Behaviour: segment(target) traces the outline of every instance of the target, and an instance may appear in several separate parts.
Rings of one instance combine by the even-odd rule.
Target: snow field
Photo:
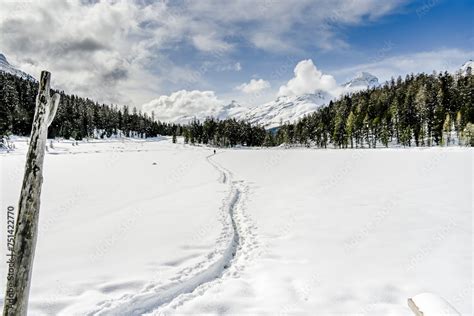
[[[472,315],[472,223],[472,150],[435,148],[423,150],[230,150],[215,158],[218,162],[233,172],[236,179],[245,179],[250,188],[247,207],[257,227],[258,241],[261,245],[260,256],[248,264],[241,277],[216,287],[174,312],[186,314],[195,311],[210,311],[214,313],[279,315],[294,314],[339,315],[411,315],[406,299],[422,292],[434,292],[442,296],[464,315]]]
[[[123,295],[170,283],[172,278],[182,275],[184,269],[202,262],[213,262],[206,256],[219,251],[223,230],[221,215],[218,211],[227,194],[225,186],[218,181],[220,174],[204,159],[210,151],[197,148],[178,150],[168,142],[150,142],[128,141],[83,143],[74,147],[69,143],[55,143],[55,154],[49,153],[46,157],[38,242],[33,274],[33,282],[30,299],[30,310],[33,315],[83,315],[97,309],[96,305],[119,299]],[[17,143],[19,149],[14,153],[0,156],[2,179],[1,217],[6,226],[6,211],[8,204],[16,207],[20,190],[24,163],[25,144]],[[0,266],[0,285],[3,289],[6,278],[6,264]],[[6,235],[1,233],[2,253],[6,259]]]
[[[113,141],[82,143],[74,147],[68,142],[55,143],[46,158],[39,236],[30,305],[32,315],[172,315],[176,314],[329,315],[412,315],[406,300],[420,293],[431,292],[442,296],[463,315],[472,315],[472,149],[458,148],[350,150],[278,149],[252,149],[218,150],[218,154],[210,156],[212,149],[171,144],[169,140],[153,141]],[[20,189],[26,144],[17,141],[17,151],[0,155],[2,220],[6,224],[7,205],[16,205]],[[5,282],[7,265],[0,265],[0,282]],[[0,238],[2,253],[7,249],[4,234]]]

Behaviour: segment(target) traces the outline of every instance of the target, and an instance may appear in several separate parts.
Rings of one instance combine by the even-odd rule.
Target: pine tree
[[[427,97],[426,88],[423,84],[419,89],[415,97],[414,101],[416,110],[415,129],[416,132],[414,133],[415,137],[415,142],[417,146],[421,143],[424,144],[424,127],[426,123],[427,113]]]
[[[355,122],[355,116],[353,112],[354,111],[351,111],[348,117],[346,124],[346,130],[347,136],[350,140],[350,145],[352,149],[353,147],[353,141]]]
[[[448,146],[450,146],[449,145],[451,138],[451,128],[452,124],[451,121],[450,114],[448,113],[443,124],[443,135],[442,144]]]
[[[405,127],[402,131],[400,137],[401,144],[404,146],[408,146],[411,147],[412,132],[411,131],[410,127]]]
[[[267,132],[265,136],[264,143],[263,141],[263,146],[268,147],[276,146],[275,145],[274,137],[273,134],[271,132]]]
[[[335,146],[336,144],[339,148],[343,147],[347,139],[345,135],[345,129],[346,125],[343,116],[342,118],[342,113],[337,113],[336,115],[335,122],[335,126],[333,134],[333,140]]]
[[[462,144],[466,146],[474,146],[474,124],[472,123],[468,123],[464,129],[462,133]]]
[[[189,133],[187,129],[185,129],[184,134],[184,143],[187,144],[189,143]]]
[[[390,137],[390,133],[387,121],[382,124],[381,135],[380,139],[382,143],[385,147],[388,147],[388,145]]]
[[[456,121],[455,123],[456,135],[459,142],[461,136],[462,130],[462,116],[461,111],[458,111],[456,115]]]
[[[439,87],[437,94],[436,101],[436,105],[434,115],[433,129],[432,131],[434,140],[437,145],[441,143],[442,142],[443,134],[443,125],[445,118],[445,109],[443,105],[444,95],[443,90]]]
[[[434,126],[435,114],[435,110],[437,102],[437,98],[436,81],[434,81],[432,77],[429,77],[428,82],[429,86],[427,87],[426,102],[426,129],[427,145],[432,147],[433,141],[433,133],[432,133]]]
[[[363,132],[365,140],[368,145],[369,149],[371,146],[370,129],[370,127],[369,122],[370,122],[368,114],[366,114],[364,118],[363,124],[363,128],[364,132]],[[362,146],[363,148],[363,144],[362,142]]]
[[[394,125],[395,132],[395,136],[398,144],[401,142],[400,139],[400,135],[399,116],[399,106],[398,99],[395,97],[392,102],[390,108],[390,115],[392,116]]]

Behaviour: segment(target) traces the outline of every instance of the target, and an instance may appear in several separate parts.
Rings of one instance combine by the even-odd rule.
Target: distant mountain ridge
[[[24,79],[36,81],[34,77],[30,75],[25,72],[15,68],[11,65],[9,63],[6,58],[4,54],[0,53],[0,71],[8,73]]]
[[[370,88],[375,87],[379,85],[379,82],[377,77],[367,72],[360,72],[356,77],[342,85],[343,87],[350,88],[359,88],[361,87],[366,88]]]
[[[474,72],[474,62],[473,60],[469,60],[460,67],[461,75],[467,76],[466,75],[469,73],[473,74]]]
[[[251,107],[248,111],[242,112],[237,118],[249,121],[250,123],[259,124],[267,128],[273,128],[287,122],[292,123],[326,105],[332,100],[336,98],[327,93],[317,92],[314,94],[309,94],[293,97],[280,97],[273,101],[264,104]],[[380,86],[379,79],[375,76],[368,72],[361,72],[351,80],[341,85],[343,89],[342,95],[366,89],[369,89]],[[460,67],[461,75],[467,76],[468,72],[474,73],[474,61],[469,60]]]
[[[253,124],[257,124],[265,127],[266,128],[273,128],[279,126],[283,123],[289,122],[293,122],[314,111],[328,103],[332,98],[328,93],[321,91],[310,94],[306,94],[299,96],[282,96],[273,101],[260,105],[255,106],[250,108],[235,118],[247,121]]]
[[[211,98],[208,105],[201,110],[191,114],[183,113],[169,118],[169,121],[173,123],[185,124],[194,119],[202,121],[208,117],[213,117],[220,120],[231,118],[246,121],[252,124],[262,126],[268,129],[274,128],[280,126],[285,123],[292,123],[328,104],[332,100],[336,98],[335,94],[320,90],[314,92],[301,95],[291,96],[280,96],[276,99],[272,101],[252,106],[245,106],[234,100],[226,105],[218,104],[217,98]],[[343,94],[350,93],[365,89],[374,87],[379,85],[378,78],[367,72],[362,72],[352,80],[340,86],[338,92]],[[179,97],[187,91],[179,91],[170,95],[169,98],[178,102]],[[162,110],[166,111],[166,101],[165,106]],[[198,91],[191,91],[192,94]],[[161,100],[162,97],[154,100]],[[196,99],[196,103],[201,101]]]
[[[282,96],[273,101],[264,104],[251,107],[246,111],[241,112],[235,118],[248,121],[253,124],[258,124],[268,129],[280,126],[284,123],[292,123],[328,104],[328,103],[336,97],[325,91],[317,91],[313,93],[296,96]],[[379,84],[378,78],[367,72],[363,72],[341,86],[343,94],[353,92],[378,86]]]

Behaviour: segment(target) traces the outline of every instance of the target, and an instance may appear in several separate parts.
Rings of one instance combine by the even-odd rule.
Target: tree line
[[[213,118],[206,118],[203,123],[195,119],[189,124],[182,127],[181,132],[182,136],[184,136],[184,142],[194,144],[196,143],[205,144],[222,147],[233,147],[238,145],[245,146],[261,146],[264,144],[265,138],[268,132],[261,126],[254,126],[249,123],[242,121],[238,121],[234,119],[216,120]],[[175,142],[176,133],[173,138]]]
[[[474,146],[474,107],[473,103],[474,89],[474,75],[470,72],[464,75],[444,73],[409,75],[403,80],[399,77],[388,82],[382,86],[344,96],[330,103],[293,124],[285,124],[275,133],[267,137],[266,145],[291,144],[311,145],[324,148],[331,146],[338,148],[348,148],[386,146],[392,145],[411,146],[426,146],[458,144]]]
[[[344,148],[355,148],[397,145],[406,146],[422,146],[449,145],[456,142],[463,145],[474,145],[474,75],[470,72],[464,75],[444,73],[407,75],[405,79],[398,77],[378,87],[343,96],[292,124],[286,123],[276,129],[266,130],[262,127],[233,119],[219,120],[208,118],[203,121],[193,120],[188,124],[182,125],[157,121],[154,116],[125,106],[99,104],[90,99],[66,94],[62,91],[58,92],[61,96],[58,112],[48,131],[49,137],[62,137],[67,139],[98,138],[116,136],[139,137],[172,136],[175,143],[178,136],[184,137],[185,143],[202,144],[225,147],[240,145],[245,146],[262,146],[295,145]],[[38,87],[36,82],[0,72],[0,137],[11,135],[29,136],[34,113],[35,99]]]
[[[162,122],[155,120],[154,113],[150,115],[143,113],[135,108],[131,110],[126,105],[120,108],[115,105],[100,104],[89,99],[67,94],[62,91],[51,90],[60,94],[60,102],[56,116],[48,131],[48,138],[60,137],[78,140],[85,138],[101,138],[115,136],[138,137],[155,137],[159,135],[172,136],[175,141],[177,136],[183,136],[186,143],[194,144],[199,143],[220,146],[234,146],[238,145],[253,146],[261,146],[265,137],[265,131],[262,127],[252,126],[246,122],[229,119],[220,121],[210,118],[202,122],[195,120],[186,125]],[[38,90],[37,82],[21,78],[4,72],[0,72],[0,139],[9,135],[30,136],[31,128],[34,114],[35,100]]]
[[[60,102],[56,116],[49,128],[47,136],[51,138],[58,137],[79,140],[86,138],[102,138],[117,135],[132,137],[154,137],[158,135],[170,135],[178,129],[178,125],[156,121],[153,114],[142,113],[135,108],[131,110],[126,105],[121,108],[115,105],[100,104],[89,99],[67,94],[62,91],[51,90],[60,94]],[[4,72],[0,72],[0,137],[11,135],[28,136],[31,130],[34,113],[35,101],[38,90],[38,82],[21,78]]]

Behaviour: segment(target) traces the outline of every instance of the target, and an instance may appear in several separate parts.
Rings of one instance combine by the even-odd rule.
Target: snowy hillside
[[[462,75],[467,75],[469,73],[473,74],[474,72],[474,61],[470,60],[469,60],[461,66],[460,71]]]
[[[327,104],[335,97],[327,92],[320,91],[312,94],[306,94],[298,96],[287,96],[279,97],[275,100],[264,104],[251,107],[248,111],[242,112],[235,117],[239,119],[246,120],[254,124],[258,124],[268,128],[278,127],[283,123],[288,122],[292,123],[306,115],[315,111],[321,107]],[[340,94],[344,94],[378,86],[379,85],[378,78],[367,72],[362,72],[353,79],[341,86]]]
[[[269,128],[273,128],[287,122],[292,123],[327,104],[333,99],[343,94],[374,87],[378,85],[378,78],[366,72],[362,72],[353,79],[341,86],[335,85],[333,90],[316,89],[309,93],[299,93],[279,96],[275,100],[262,104],[241,105],[237,100],[226,104],[216,96],[213,91],[190,91],[182,90],[158,97],[143,105],[143,109],[149,113],[153,111],[161,121],[185,124],[194,119],[202,121],[211,116],[222,120],[232,118],[246,121]]]
[[[331,100],[331,96],[328,93],[320,92],[319,93],[307,94],[300,96],[287,96],[279,97],[275,100],[261,105],[255,106],[235,117],[247,121],[253,124],[258,124],[267,128],[279,127],[282,123],[293,122],[314,111],[326,104]]]
[[[363,89],[375,87],[379,85],[379,83],[378,78],[371,74],[367,72],[361,72],[361,73],[356,76],[356,77],[342,85],[343,87],[353,89]]]
[[[38,240],[29,307],[30,315],[188,315],[192,314],[233,315],[411,315],[406,300],[419,293],[434,292],[443,297],[462,313],[472,316],[471,287],[472,249],[472,208],[471,203],[472,151],[468,149],[448,148],[393,150],[305,150],[301,149],[219,150],[214,157],[210,148],[171,144],[170,140],[144,141],[125,140],[81,142],[75,147],[69,141],[56,142],[46,155]],[[17,151],[0,154],[2,209],[17,204],[27,144],[16,140]],[[0,286],[4,287],[7,265],[0,265]],[[0,234],[0,242],[6,246],[6,234]],[[6,212],[1,212],[0,220],[6,223]],[[1,256],[5,257],[6,247],[1,247]]]
[[[213,105],[209,107],[214,109],[214,117],[221,119],[234,118],[263,126],[268,129],[280,126],[283,123],[293,123],[299,119],[315,111],[321,107],[328,104],[335,96],[327,92],[321,91],[313,93],[294,96],[279,96],[276,100],[261,104],[249,107],[245,107],[234,101],[226,106],[221,107]],[[378,78],[366,72],[362,72],[353,79],[341,86],[337,93],[344,94],[374,87],[379,85]],[[196,113],[195,118],[202,119],[210,115],[210,111]],[[190,117],[180,117],[178,122],[183,122],[190,119]]]
[[[237,101],[233,100],[232,102],[222,107],[219,111],[215,117],[222,120],[224,119],[231,118],[237,118],[245,116],[248,111],[248,108],[240,105]]]
[[[23,78],[29,80],[35,80],[32,76],[22,71],[15,68],[11,65],[9,63],[4,55],[0,53],[0,72],[4,72]]]

